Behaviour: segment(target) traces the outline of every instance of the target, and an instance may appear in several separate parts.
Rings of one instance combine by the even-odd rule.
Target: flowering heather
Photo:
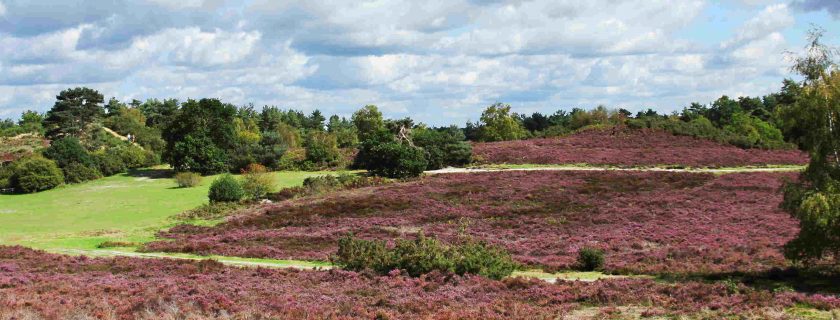
[[[742,315],[757,318],[784,317],[783,308],[803,304],[822,309],[840,308],[838,297],[787,292],[777,293],[754,289],[738,284],[733,287],[718,283],[686,282],[669,284],[643,279],[617,279],[592,282],[560,282],[555,284],[517,278],[495,281],[480,277],[431,274],[417,278],[405,277],[396,272],[383,276],[337,270],[325,271],[304,271],[289,269],[255,269],[227,267],[212,261],[197,262],[159,259],[74,257],[48,254],[19,247],[0,247],[0,319],[199,319],[208,318],[263,319],[544,319],[585,314],[665,315],[687,315],[692,317],[717,318],[729,315]]]
[[[729,167],[753,165],[784,164],[804,164],[808,161],[806,155],[796,150],[774,150],[744,149],[711,141],[685,136],[676,136],[664,131],[644,129],[590,129],[565,137],[482,143],[473,144],[473,156],[479,163],[494,164],[574,164],[583,163],[601,165],[633,166],[676,165],[695,167]]]
[[[415,181],[339,192],[318,198],[303,198],[265,206],[214,227],[178,226],[160,235],[169,239],[148,244],[144,250],[239,256],[323,260],[336,251],[338,238],[351,232],[363,239],[388,239],[412,235],[420,230],[451,243],[464,235],[506,248],[517,262],[552,270],[574,268],[578,250],[587,247],[604,250],[606,257],[606,271],[622,273],[708,273],[765,271],[772,268],[787,266],[779,248],[798,233],[797,222],[777,208],[782,198],[778,191],[783,178],[796,178],[793,173],[747,173],[720,175],[689,173],[612,171],[602,172],[511,171],[505,172],[436,175]]]

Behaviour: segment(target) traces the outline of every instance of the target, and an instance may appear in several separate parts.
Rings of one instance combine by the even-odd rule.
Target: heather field
[[[719,175],[691,173],[651,172],[509,171],[505,172],[437,175],[414,181],[339,192],[321,197],[310,197],[263,206],[259,210],[241,215],[215,227],[181,225],[161,234],[164,240],[147,244],[144,250],[285,259],[326,260],[335,251],[338,238],[349,233],[365,238],[384,239],[413,235],[421,230],[449,242],[467,236],[504,247],[522,264],[547,270],[562,270],[574,267],[577,251],[586,246],[606,251],[606,270],[613,273],[632,274],[709,274],[760,272],[788,266],[780,251],[781,246],[797,233],[797,223],[777,207],[782,198],[778,191],[783,179],[795,179],[794,173],[746,173]]]
[[[685,136],[676,136],[668,132],[644,129],[589,129],[565,137],[532,139],[519,141],[483,142],[473,143],[473,155],[479,164],[577,164],[631,166],[676,166],[699,167],[726,167],[807,164],[807,156],[798,150],[778,150],[742,149],[731,145]]]
[[[0,247],[0,319],[193,319],[210,318],[233,319],[390,319],[413,318],[448,319],[512,319],[605,318],[671,316],[687,316],[697,318],[717,318],[736,315],[755,318],[789,318],[804,312],[831,318],[830,309],[840,307],[840,299],[829,296],[759,290],[743,285],[697,282],[664,283],[641,279],[601,280],[593,283],[579,282],[560,282],[551,284],[536,280],[513,278],[497,281],[475,276],[448,276],[434,273],[417,278],[406,277],[396,272],[382,276],[336,270],[324,271],[304,271],[292,269],[245,269],[225,266],[213,261],[192,262],[155,259],[118,258],[96,259],[48,254],[18,247]]]

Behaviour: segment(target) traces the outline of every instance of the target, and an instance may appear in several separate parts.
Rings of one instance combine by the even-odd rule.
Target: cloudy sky
[[[518,0],[330,1],[118,0],[0,0],[0,117],[16,118],[24,109],[49,110],[59,90],[85,85],[117,99],[216,97],[237,104],[273,105],[348,115],[364,104],[376,104],[390,117],[408,116],[433,125],[460,123],[476,118],[484,106],[496,102],[510,103],[517,112],[548,111],[602,104],[634,110],[650,107],[663,111],[679,109],[693,101],[708,102],[721,95],[761,95],[776,90],[789,74],[783,52],[802,48],[804,34],[813,23],[828,30],[827,42],[840,43],[840,1],[836,0],[588,0]]]

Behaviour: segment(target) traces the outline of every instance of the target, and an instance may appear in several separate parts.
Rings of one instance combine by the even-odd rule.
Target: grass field
[[[41,249],[92,249],[104,241],[146,242],[153,239],[155,232],[174,224],[172,216],[207,202],[207,192],[214,177],[204,177],[201,185],[193,188],[177,188],[173,180],[167,177],[168,170],[162,169],[147,169],[109,177],[77,185],[68,185],[48,191],[32,194],[0,195],[0,244],[18,244]],[[327,172],[275,172],[277,188],[301,184],[306,177],[325,174]]]

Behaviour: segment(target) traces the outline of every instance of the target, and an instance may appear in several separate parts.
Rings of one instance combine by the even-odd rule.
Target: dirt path
[[[514,171],[641,171],[664,172],[714,173],[717,174],[759,172],[797,172],[805,169],[805,166],[756,167],[726,168],[668,168],[646,167],[631,168],[609,167],[599,167],[566,165],[560,165],[556,166],[518,167],[457,168],[451,167],[437,170],[425,171],[424,173],[430,175],[452,173],[468,173],[491,172]]]

